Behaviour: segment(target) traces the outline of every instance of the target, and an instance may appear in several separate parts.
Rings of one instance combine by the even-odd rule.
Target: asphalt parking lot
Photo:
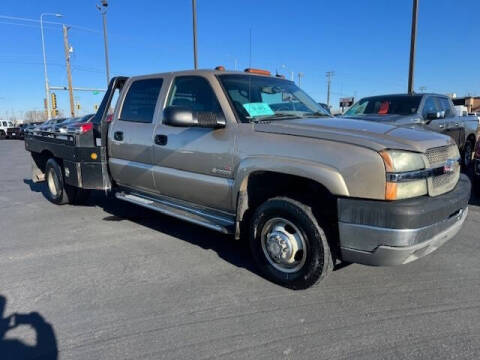
[[[409,265],[389,268],[376,268],[352,265],[337,270],[319,287],[297,293],[267,282],[255,272],[246,246],[228,237],[125,203],[105,199],[101,193],[95,194],[86,206],[55,206],[43,197],[43,185],[31,183],[29,154],[23,150],[23,141],[5,139],[0,144],[0,359],[23,359],[33,355],[58,353],[60,359],[356,359],[479,359],[480,353],[480,200],[472,197],[469,217],[459,235],[434,253]]]

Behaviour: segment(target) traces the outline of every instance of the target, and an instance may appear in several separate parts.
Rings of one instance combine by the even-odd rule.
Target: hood
[[[388,149],[394,149],[418,152],[424,152],[430,148],[448,145],[455,143],[450,137],[434,132],[406,127],[400,127],[388,123],[357,120],[337,117],[338,118],[306,118],[290,120],[281,120],[268,123],[260,123],[254,124],[254,130],[260,132],[298,136],[341,142],[364,147],[377,151]]]
[[[423,123],[422,118],[417,114],[408,115],[390,114],[367,114],[363,115],[359,115],[345,116],[343,118],[362,120],[368,121],[372,121],[384,123],[394,123],[395,125],[418,124]]]

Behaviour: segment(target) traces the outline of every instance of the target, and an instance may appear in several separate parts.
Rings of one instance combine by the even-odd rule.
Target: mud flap
[[[32,166],[32,181],[35,183],[41,182],[45,181],[45,174],[38,166],[35,160],[32,157],[32,162],[31,160]]]

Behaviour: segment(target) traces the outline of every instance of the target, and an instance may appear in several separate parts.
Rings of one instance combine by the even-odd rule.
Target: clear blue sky
[[[332,86],[332,103],[338,107],[338,97],[354,95],[358,98],[367,95],[406,91],[407,82],[412,0],[349,0],[337,1],[315,0],[290,1],[276,0],[198,0],[198,16],[199,64],[200,68],[212,68],[220,63],[232,69],[236,58],[240,69],[247,67],[249,62],[249,28],[253,31],[253,67],[282,70],[282,64],[291,71],[305,73],[301,86],[319,101],[326,101],[326,71],[335,70]],[[156,0],[126,1],[110,0],[108,19],[111,75],[130,75],[193,68],[191,0],[160,1]],[[426,86],[429,91],[462,95],[469,93],[480,95],[480,0],[420,0],[415,87]],[[43,108],[44,82],[39,23],[0,19],[0,117],[15,110],[18,117],[23,111]],[[74,48],[72,60],[74,87],[105,87],[104,58],[101,18],[95,6],[96,0],[69,1],[51,0],[33,1],[1,0],[0,15],[38,19],[41,12],[61,12],[64,18],[45,17],[44,21],[59,21],[94,30],[70,29],[70,41]],[[66,77],[61,26],[48,24],[45,32],[50,85],[66,85]],[[102,94],[76,93],[76,98],[81,104],[83,113],[92,111],[94,103],[100,103]],[[68,93],[57,91],[59,107],[68,113]]]

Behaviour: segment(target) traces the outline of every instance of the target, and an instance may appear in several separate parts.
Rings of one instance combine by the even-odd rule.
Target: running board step
[[[216,214],[202,210],[193,208],[178,204],[168,200],[160,199],[155,199],[138,194],[120,192],[116,192],[114,196],[120,200],[125,201],[154,210],[164,214],[178,218],[225,234],[234,234],[235,222],[234,218]]]

